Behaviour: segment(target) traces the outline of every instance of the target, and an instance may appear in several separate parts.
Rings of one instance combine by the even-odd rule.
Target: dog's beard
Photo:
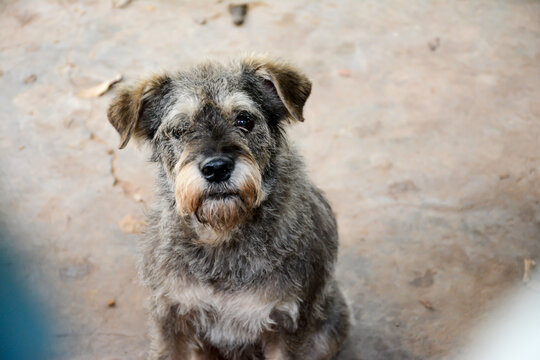
[[[201,175],[197,165],[193,162],[186,164],[180,164],[175,184],[175,193],[179,215],[186,215],[193,214],[200,223],[211,226],[215,230],[221,232],[230,231],[241,223],[249,216],[250,210],[258,206],[261,200],[261,176],[257,163],[248,157],[240,157],[236,162],[235,168],[229,181],[217,184],[208,183]]]
[[[220,231],[227,231],[237,226],[246,215],[247,209],[242,200],[237,195],[230,195],[226,197],[217,199],[212,198],[203,200],[201,204],[195,212],[196,217],[199,222],[210,226],[214,229]]]

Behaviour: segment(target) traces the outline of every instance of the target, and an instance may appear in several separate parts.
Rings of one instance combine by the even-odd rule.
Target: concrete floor
[[[521,282],[524,259],[540,259],[540,1],[503,1],[483,0],[462,2],[411,1],[253,1],[244,26],[232,26],[226,1],[134,1],[123,8],[113,8],[110,1],[27,1],[0,3],[0,225],[12,234],[14,252],[25,259],[22,268],[35,296],[48,301],[51,315],[57,318],[53,359],[144,359],[148,341],[146,334],[145,291],[136,283],[135,258],[137,235],[123,232],[118,223],[128,214],[136,221],[144,219],[144,209],[152,197],[153,170],[146,160],[148,154],[132,145],[118,152],[118,137],[104,115],[114,90],[99,98],[80,98],[80,91],[122,73],[126,83],[160,69],[178,69],[207,57],[224,59],[246,52],[262,52],[283,57],[301,66],[314,82],[313,92],[305,109],[306,121],[291,128],[290,134],[305,157],[311,177],[328,195],[338,216],[341,239],[339,277],[354,305],[356,328],[343,360],[446,359],[468,339],[468,331],[497,303],[496,299]],[[107,299],[115,299],[116,307],[108,307]]]

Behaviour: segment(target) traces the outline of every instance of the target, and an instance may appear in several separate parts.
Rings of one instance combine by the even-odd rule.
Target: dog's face
[[[125,147],[132,136],[151,143],[154,150],[153,159],[162,163],[171,187],[174,191],[178,211],[181,216],[192,215],[200,222],[208,225],[217,231],[228,231],[247,219],[252,210],[260,204],[266,194],[265,182],[271,181],[271,162],[283,140],[282,126],[284,121],[293,120],[303,121],[302,109],[311,91],[311,83],[307,78],[289,65],[261,58],[252,57],[226,66],[214,63],[205,63],[187,72],[157,76],[142,82],[138,87],[121,91],[109,106],[108,119],[121,135],[121,148]]]

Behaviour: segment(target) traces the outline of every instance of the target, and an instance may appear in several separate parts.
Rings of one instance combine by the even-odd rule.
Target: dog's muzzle
[[[218,156],[205,159],[197,164],[195,161],[179,165],[176,179],[175,190],[178,211],[180,215],[195,215],[198,221],[208,225],[217,230],[230,230],[244,221],[249,215],[251,210],[260,204],[262,193],[261,189],[262,181],[259,167],[253,159],[243,156],[233,159],[227,156]]]

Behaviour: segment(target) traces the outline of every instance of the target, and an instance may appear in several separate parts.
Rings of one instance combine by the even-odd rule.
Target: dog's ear
[[[143,81],[137,87],[121,89],[109,106],[107,113],[109,121],[118,132],[121,137],[119,148],[122,149],[126,146],[132,136],[139,139],[151,139],[159,125],[160,119],[153,113],[152,109],[155,109],[163,96],[164,89],[169,82],[170,84],[170,78],[166,75],[159,75]]]
[[[301,122],[304,121],[303,112],[304,105],[311,92],[311,82],[305,75],[295,68],[288,64],[280,61],[258,57],[245,59],[245,64],[259,77],[263,79],[265,86],[272,91],[276,92],[288,113],[295,119]]]

